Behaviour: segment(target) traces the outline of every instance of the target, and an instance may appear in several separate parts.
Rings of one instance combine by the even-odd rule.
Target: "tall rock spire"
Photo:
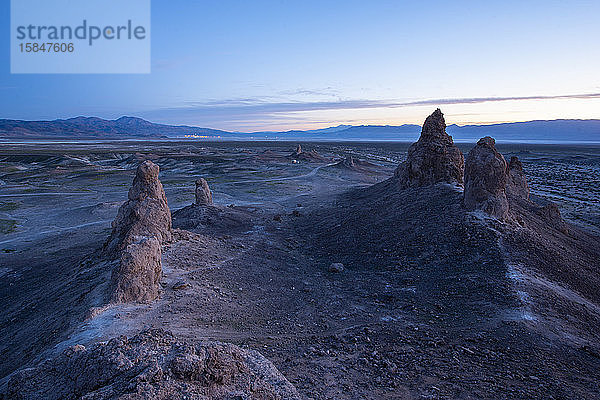
[[[395,175],[401,188],[432,185],[441,182],[463,185],[463,178],[464,158],[462,153],[454,144],[451,136],[446,133],[446,126],[443,114],[440,109],[436,109],[424,122],[419,140],[409,147],[407,160],[396,169]]]
[[[112,232],[104,247],[106,253],[117,252],[123,249],[128,245],[136,241],[135,236],[155,237],[161,244],[171,240],[171,215],[163,187],[158,177],[159,173],[159,166],[149,161],[144,161],[137,169],[133,183],[128,193],[128,200],[121,206],[115,219],[112,224]],[[118,253],[113,255],[117,257]]]
[[[128,193],[128,200],[121,206],[115,219],[112,224],[112,232],[103,249],[104,254],[108,259],[117,260],[111,272],[110,292],[109,297],[111,302],[149,302],[159,296],[159,283],[162,272],[161,258],[162,252],[161,245],[171,240],[171,215],[163,187],[159,179],[159,167],[149,161],[144,161],[137,169],[133,183]]]

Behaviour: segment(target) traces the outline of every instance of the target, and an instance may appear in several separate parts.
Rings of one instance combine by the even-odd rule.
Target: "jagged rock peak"
[[[433,137],[437,137],[445,139],[453,140],[446,132],[446,125],[445,120],[443,114],[438,107],[431,115],[427,117],[422,127],[421,138]],[[431,140],[430,138],[427,140]]]
[[[212,193],[207,182],[204,178],[201,178],[196,181],[195,196],[195,205],[212,205],[213,203]]]
[[[495,139],[489,136],[488,136],[481,138],[477,143],[477,145],[490,147],[494,149],[495,152]]]
[[[121,206],[115,219],[112,224],[112,232],[104,247],[104,254],[115,259],[120,257],[119,252],[135,241],[138,236],[156,237],[158,241],[162,244],[171,240],[171,215],[163,187],[158,177],[159,173],[159,166],[149,161],[144,161],[138,166],[134,180],[128,194],[128,200]]]
[[[506,190],[507,194],[524,198],[529,200],[529,189],[525,173],[521,162],[516,156],[512,156],[508,165],[508,173],[509,177],[508,184]]]
[[[445,132],[446,124],[441,110],[437,108],[426,120],[423,126],[421,135],[418,141],[409,147],[407,160],[399,166],[395,173],[399,186],[403,189],[408,187],[427,186],[442,182],[463,185],[463,179],[464,157],[462,153],[454,144],[452,138]]]
[[[505,159],[495,148],[495,140],[488,136],[479,140],[477,144],[468,154],[465,164],[465,174],[464,205],[469,210],[474,210],[479,209],[490,215],[503,220],[507,219],[509,215],[509,204],[506,195],[505,189],[508,182],[508,166]]]

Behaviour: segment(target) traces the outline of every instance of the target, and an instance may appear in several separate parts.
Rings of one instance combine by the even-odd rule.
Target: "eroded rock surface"
[[[159,166],[149,161],[144,161],[137,169],[133,184],[128,193],[128,200],[121,206],[115,219],[112,224],[112,232],[104,247],[104,254],[111,258],[115,259],[120,257],[120,251],[124,249],[130,244],[136,241],[139,236],[155,237],[162,244],[171,240],[171,215],[163,187],[158,177],[159,173]]]
[[[395,175],[401,188],[427,186],[442,182],[463,185],[464,158],[462,152],[454,145],[452,137],[446,133],[446,125],[442,112],[438,109],[425,120],[419,140],[409,147],[407,160],[396,169]]]
[[[112,265],[110,290],[108,296],[110,302],[150,302],[159,296],[159,281],[162,273],[161,260],[161,245],[172,240],[172,228],[171,215],[162,184],[158,178],[159,172],[159,166],[149,161],[144,161],[137,169],[133,183],[128,193],[128,200],[121,206],[115,219],[112,224],[113,230],[105,245],[103,253],[104,257],[113,261]]]
[[[74,346],[52,359],[46,360],[35,367],[19,371],[14,374],[0,393],[0,399],[44,399],[48,400],[93,399],[158,399],[213,399],[217,400],[242,399],[270,400],[279,399],[300,399],[297,391],[270,362],[256,351],[244,350],[234,345],[214,342],[195,344],[180,342],[170,333],[160,330],[149,330],[141,333],[132,338],[121,337],[97,344],[88,349],[80,345]]]
[[[322,156],[314,149],[307,152],[303,151],[303,150],[300,144],[298,144],[297,147],[287,158],[298,161],[321,162],[325,161],[325,158]]]
[[[552,227],[565,234],[569,232],[568,225],[562,217],[558,205],[554,203],[549,203],[539,209],[538,214]]]
[[[113,270],[111,276],[111,301],[116,303],[135,302],[150,302],[159,296],[159,283],[162,271],[161,260],[161,246],[156,237],[136,237],[136,241],[128,245],[125,249],[121,251],[121,256],[118,264]]]
[[[521,162],[516,156],[512,156],[510,160],[508,167],[508,180],[506,189],[506,193],[510,195],[517,196],[525,199],[529,199],[529,189],[525,173]]]
[[[467,157],[465,165],[465,174],[464,205],[469,210],[474,210],[479,209],[490,215],[503,220],[509,217],[509,205],[505,190],[508,183],[508,166],[504,158],[495,148],[495,140],[490,137],[484,137],[478,141],[477,145],[470,151]]]
[[[343,165],[349,168],[355,168],[356,166],[354,159],[352,156],[349,155],[342,161]]]
[[[203,178],[201,178],[196,181],[195,196],[195,205],[212,205],[213,203],[212,193],[209,187],[207,181]]]

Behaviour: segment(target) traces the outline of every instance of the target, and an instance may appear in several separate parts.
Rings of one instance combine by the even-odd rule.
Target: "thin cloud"
[[[502,97],[455,98],[416,101],[405,103],[400,103],[396,106],[411,106],[424,105],[447,104],[471,104],[488,102],[505,101],[541,100],[564,99],[589,99],[600,98],[600,93],[588,93],[586,94],[554,95],[546,96],[541,95],[535,96],[524,96]]]
[[[213,100],[202,102],[187,102],[179,107],[164,108],[138,113],[139,116],[168,123],[184,123],[193,125],[234,127],[240,129],[246,126],[269,125],[277,123],[307,120],[301,113],[316,111],[369,109],[382,108],[401,108],[431,105],[435,106],[485,103],[490,102],[552,100],[559,99],[595,99],[600,98],[600,93],[585,93],[580,94],[494,97],[452,98],[419,100],[405,102],[378,100],[303,101],[274,101],[272,97]]]
[[[294,112],[348,109],[379,108],[390,108],[431,105],[472,104],[489,102],[510,101],[567,99],[591,99],[600,98],[600,93],[588,93],[586,94],[551,95],[499,97],[448,98],[442,99],[432,99],[404,102],[400,102],[377,100],[351,100],[302,102],[298,101],[276,102],[266,101],[262,98],[252,98],[217,100],[202,102],[189,102],[184,106],[160,109],[154,111],[163,112],[217,112],[221,110],[231,113],[241,112],[245,113],[271,113]]]

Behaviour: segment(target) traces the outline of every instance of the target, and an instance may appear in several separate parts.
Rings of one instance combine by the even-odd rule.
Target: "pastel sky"
[[[317,128],[341,124],[387,124],[420,123],[435,107],[441,107],[449,124],[487,123],[541,119],[600,119],[600,1],[402,1],[366,0],[230,1],[152,0],[152,73],[143,75],[10,75],[9,51],[10,1],[2,0],[0,15],[0,118],[21,119],[51,119],[85,115],[113,118],[129,114],[156,122],[245,131]]]

